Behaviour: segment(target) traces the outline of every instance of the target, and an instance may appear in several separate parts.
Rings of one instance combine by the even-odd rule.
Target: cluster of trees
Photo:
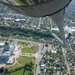
[[[4,68],[2,68],[4,67],[0,68],[0,74],[4,72]]]
[[[30,71],[29,75],[33,75],[33,71],[32,73],[34,67],[32,66],[35,65],[31,62],[29,63],[27,63],[24,67],[23,75],[25,75],[26,70],[27,71]]]
[[[18,35],[18,37],[16,38],[22,37],[20,38],[25,37],[33,37],[33,38],[38,40],[42,38],[48,38],[46,39],[50,38],[54,38],[53,37],[50,33],[51,32],[42,32],[35,30],[28,29],[24,28],[14,27],[2,27],[1,25],[0,30],[0,36],[7,37],[11,36],[10,35],[14,36]]]

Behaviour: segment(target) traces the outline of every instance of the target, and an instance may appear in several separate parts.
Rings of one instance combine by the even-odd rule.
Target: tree
[[[34,65],[31,61],[30,63],[27,63],[24,67],[23,75],[25,75],[26,70],[27,71],[30,71],[32,74],[33,66]]]
[[[0,73],[4,73],[4,68],[2,68],[4,67],[0,68]]]

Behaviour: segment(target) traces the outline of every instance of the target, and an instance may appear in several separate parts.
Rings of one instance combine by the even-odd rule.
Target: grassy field
[[[17,63],[14,66],[11,66],[11,67],[7,67],[8,65],[7,64],[5,68],[8,68],[9,71],[15,69],[21,66],[18,65]],[[9,65],[10,66],[10,65]]]
[[[8,75],[23,75],[23,69],[20,70],[9,74],[5,74]]]
[[[21,66],[24,66],[27,63],[31,62],[33,60],[33,57],[20,56],[19,58],[17,58],[17,62],[19,62],[14,65],[15,66],[7,67],[7,66],[10,66],[10,65],[6,65],[5,69],[7,67],[9,71],[17,68]],[[19,63],[19,64],[18,64]]]
[[[20,42],[19,40],[18,44],[24,46],[26,46],[30,43],[26,42]]]
[[[21,57],[17,58],[17,60],[19,64],[24,65],[27,63],[31,62],[33,58],[34,57],[32,57],[20,56]]]
[[[21,70],[8,74],[5,75],[23,75],[23,70],[25,69],[21,69]],[[25,75],[29,75],[30,71],[26,71],[25,74]]]
[[[21,49],[23,53],[36,53],[38,50],[38,45],[36,44],[31,44],[33,45],[29,47],[28,45],[30,45],[30,43],[24,42],[18,42],[19,45],[22,46],[22,49]]]
[[[31,48],[27,47],[24,47],[21,49],[23,53],[34,53],[34,52]]]

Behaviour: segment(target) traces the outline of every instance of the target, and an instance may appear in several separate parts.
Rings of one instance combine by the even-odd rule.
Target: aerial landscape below
[[[30,17],[30,15],[26,16],[24,15],[26,14],[21,14],[12,10],[10,7],[9,9],[8,5],[12,5],[13,6],[17,5],[17,7],[21,5],[21,6],[25,7],[32,6],[28,9],[34,10],[31,7],[33,7],[36,5],[41,5],[53,2],[54,0],[1,0],[0,9],[0,75],[75,75],[75,0],[72,0],[70,4],[65,8],[65,12],[64,9],[63,9],[50,15],[45,16],[41,17],[35,17],[37,16]],[[70,1],[68,0],[62,0],[65,1]],[[56,1],[60,1],[61,0],[56,0]],[[39,12],[35,13],[36,14]],[[5,6],[6,4],[7,6]],[[64,11],[64,15],[63,13]],[[41,11],[42,13],[42,10]]]

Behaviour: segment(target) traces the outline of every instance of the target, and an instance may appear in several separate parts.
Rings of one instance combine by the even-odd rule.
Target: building
[[[14,61],[14,56],[13,53],[15,49],[16,51],[15,47],[16,49],[16,44],[10,44],[10,43],[6,41],[7,42],[0,43],[0,64],[10,64],[11,62],[11,65]],[[18,51],[18,48],[17,49]],[[11,58],[12,58],[12,59],[11,60]]]

